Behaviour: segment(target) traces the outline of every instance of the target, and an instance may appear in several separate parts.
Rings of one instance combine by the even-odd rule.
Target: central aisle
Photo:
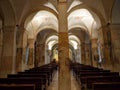
[[[53,79],[52,83],[50,85],[47,89],[48,90],[58,90],[58,71],[57,71],[54,76]],[[81,90],[79,85],[78,84],[78,83],[74,77],[73,78],[73,74],[71,74],[71,90]]]

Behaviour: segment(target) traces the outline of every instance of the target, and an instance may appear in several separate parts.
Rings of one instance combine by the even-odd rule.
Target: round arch
[[[16,20],[15,13],[12,6],[10,1],[8,0],[2,0],[0,4],[0,15],[2,18],[4,26],[15,26],[16,24]],[[9,15],[9,16],[8,17],[8,15]]]
[[[37,33],[38,33],[43,30],[46,29],[52,29],[58,31],[58,20],[56,16],[52,13],[44,10],[38,12],[33,14],[27,18],[25,25],[26,30],[29,32],[29,36],[27,37],[31,37],[31,38],[37,35]]]
[[[50,12],[56,16],[58,19],[58,14],[52,9],[48,7],[44,6],[40,6],[39,8],[33,9],[32,10],[27,12],[23,17],[21,21],[20,20],[19,25],[24,27],[26,19],[30,16],[28,15],[31,15],[43,10]]]
[[[74,6],[76,7],[71,8],[71,9],[67,14],[67,16],[69,16],[71,12],[72,12],[78,9],[85,9],[89,11],[92,15],[92,16],[98,16],[100,20],[101,24],[102,25],[106,24],[105,20],[105,16],[104,18],[103,15],[97,10],[96,9],[86,5],[82,3],[82,4]],[[96,14],[97,15],[95,15],[95,14]]]
[[[98,34],[97,30],[101,27],[101,23],[98,16],[94,13],[86,9],[82,8],[81,9],[77,9],[71,12],[68,17],[68,26],[71,28],[79,27],[85,29],[83,30],[87,30],[91,36],[91,38],[97,38],[98,37],[97,32]],[[88,21],[89,19],[89,23]],[[94,17],[93,15],[94,14]]]

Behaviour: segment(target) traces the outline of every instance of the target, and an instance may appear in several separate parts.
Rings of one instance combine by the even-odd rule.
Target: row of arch
[[[24,55],[24,58],[22,64],[25,60],[25,64],[29,64],[31,68],[33,66],[32,62],[33,63],[37,66],[47,63],[49,63],[51,59],[55,58],[55,54],[53,54],[57,51],[58,43],[58,39],[59,25],[58,20],[59,22],[58,15],[59,13],[54,5],[46,0],[44,1],[42,5],[35,9],[28,11],[24,9],[23,9],[22,13],[18,13],[21,14],[17,16],[16,12],[14,10],[13,6],[14,6],[12,1],[10,0],[2,0],[0,4],[0,11],[1,19],[0,26],[3,31],[1,32],[4,32],[4,28],[13,26],[13,31],[17,34],[13,37],[16,38],[16,45],[15,45],[17,49],[16,55],[20,56],[19,55],[20,51],[19,53],[20,48],[24,48],[23,49],[22,55],[21,53],[22,59]],[[80,60],[84,60],[86,56],[87,57],[86,61],[88,58],[90,64],[92,64],[91,61],[94,55],[94,53],[98,55],[95,56],[99,56],[100,62],[103,60],[100,58],[104,58],[103,53],[102,46],[104,42],[104,40],[102,34],[104,34],[100,32],[105,25],[105,27],[108,25],[108,21],[103,13],[98,11],[91,7],[86,5],[85,3],[78,0],[74,0],[72,4],[70,6],[67,13],[69,39],[70,49],[70,57],[78,62],[83,62]],[[26,8],[29,6],[27,5],[26,5],[22,8]],[[21,67],[21,63],[16,66]],[[112,11],[110,15],[111,17],[112,15]],[[5,10],[9,9],[8,12]],[[43,60],[44,61],[39,61],[39,60]],[[116,0],[117,3],[118,0]],[[6,4],[6,6],[3,5]],[[92,52],[93,56],[91,54]]]

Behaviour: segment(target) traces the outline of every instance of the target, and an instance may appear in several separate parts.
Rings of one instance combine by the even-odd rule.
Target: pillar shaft
[[[68,60],[69,56],[69,50],[68,37],[68,33],[66,32],[60,32],[59,35],[59,57],[58,55],[59,61],[59,89],[57,90],[71,90],[71,78],[70,73],[69,62],[69,58]]]
[[[112,62],[113,58],[112,60],[111,47],[110,43],[111,41],[111,32],[109,27],[105,27],[107,28],[103,28],[103,32],[104,42],[103,48],[104,54],[104,60],[103,67],[106,69],[112,70],[113,68],[113,63]]]
[[[58,48],[59,52],[58,54],[59,62],[59,79],[58,90],[71,90],[71,78],[70,73],[69,62],[69,58],[68,60],[69,56],[69,45],[68,41],[69,43],[68,38],[68,30],[67,15],[67,6],[66,2],[59,2],[58,7],[59,13],[59,17],[58,15],[59,19],[59,44]]]
[[[28,47],[29,49],[28,44],[28,31],[27,33],[25,29],[24,31],[23,36],[22,49],[23,47],[22,57],[22,61],[23,59],[22,64],[22,71],[26,70],[27,68],[28,70],[27,64],[28,58],[26,57],[28,53]]]
[[[91,65],[90,52],[90,44],[86,44],[85,47],[85,55],[86,61],[86,65]]]
[[[83,42],[81,45],[81,63],[84,64],[85,64],[86,60],[85,59],[85,44]]]
[[[35,67],[41,66],[44,65],[44,59],[42,57],[44,54],[43,50],[44,52],[43,48],[44,49],[40,43],[38,42],[36,42],[35,53]]]
[[[28,62],[28,68],[33,68],[34,66],[34,39],[29,39],[28,41],[29,45],[29,49]]]
[[[0,61],[2,58],[2,45],[3,41],[2,43],[3,39],[3,34],[1,26],[0,29]]]
[[[16,41],[15,43],[16,39],[16,34],[15,27],[11,26],[7,27],[4,27],[3,31],[4,29],[3,34],[3,47],[2,54],[2,58],[1,63],[2,61],[0,68],[0,76],[2,77],[6,77],[8,73],[15,73],[15,65],[16,51]]]
[[[17,38],[16,43],[17,41],[16,45],[17,44],[16,57],[16,72],[22,71],[22,66],[23,68],[22,64],[23,60],[23,40],[24,28],[21,28],[20,30],[19,28],[16,34],[17,34],[16,37],[17,35],[16,40]]]
[[[93,39],[91,40],[92,44],[92,63],[94,67],[97,67],[98,61],[99,60],[98,53],[98,48],[97,39]]]

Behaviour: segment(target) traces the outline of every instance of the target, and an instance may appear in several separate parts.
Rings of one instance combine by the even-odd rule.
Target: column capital
[[[30,48],[34,48],[34,46],[35,40],[33,39],[28,39],[29,47]]]

